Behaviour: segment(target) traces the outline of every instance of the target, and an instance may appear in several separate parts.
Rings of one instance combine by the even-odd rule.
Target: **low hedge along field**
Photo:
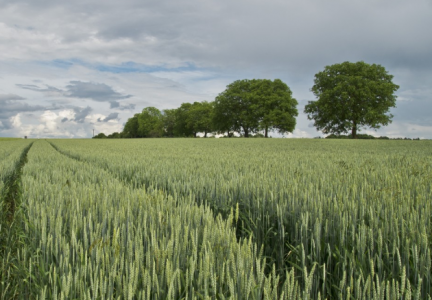
[[[0,290],[2,298],[63,299],[430,299],[432,292],[431,264],[432,236],[432,142],[426,141],[267,139],[132,139],[128,140],[37,140],[32,144],[20,174],[20,192],[12,225],[2,221],[2,230],[15,240],[14,247],[3,241]],[[26,145],[17,145],[16,152],[21,154]]]

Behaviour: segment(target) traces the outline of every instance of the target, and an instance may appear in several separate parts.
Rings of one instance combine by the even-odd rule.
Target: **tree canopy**
[[[186,123],[188,127],[192,129],[195,137],[198,132],[203,132],[206,138],[208,133],[212,132],[213,125],[212,122],[213,102],[202,101],[204,102],[194,102],[191,106],[188,114],[186,119]]]
[[[138,132],[140,137],[161,137],[163,134],[163,127],[162,114],[158,108],[152,107],[148,107],[144,109],[138,117]]]
[[[189,103],[182,103],[180,107],[176,109],[175,116],[175,122],[174,131],[176,136],[183,137],[193,136],[196,137],[197,131],[195,131],[193,124],[190,120],[191,118],[190,116],[192,112],[192,108],[193,104]]]
[[[138,128],[139,127],[138,122],[138,118],[140,114],[136,114],[131,118],[129,118],[125,125],[122,134],[123,132],[123,137],[128,138],[135,138],[139,137]]]
[[[287,85],[278,79],[273,81],[265,79],[255,79],[251,80],[238,80],[228,85],[225,91],[219,94],[216,98],[214,108],[214,127],[220,132],[226,132],[235,131],[240,133],[247,137],[251,134],[261,130],[265,130],[265,137],[268,137],[268,131],[277,130],[281,133],[290,132],[294,130],[296,123],[295,118],[298,114],[296,107],[297,103]]]
[[[257,85],[256,95],[260,111],[258,112],[260,121],[260,129],[264,129],[264,136],[268,138],[268,131],[276,130],[280,133],[293,132],[296,125],[296,121],[295,117],[298,116],[298,111],[296,107],[298,103],[292,96],[292,93],[288,86],[279,79],[275,79],[274,81],[268,80],[261,80]]]
[[[310,101],[305,107],[304,111],[308,116],[308,120],[314,120],[314,126],[325,133],[341,134],[351,131],[352,138],[356,138],[358,129],[366,126],[378,129],[382,125],[388,125],[391,121],[393,115],[388,113],[390,108],[396,106],[396,97],[394,93],[400,87],[392,82],[393,76],[389,74],[381,65],[374,64],[370,65],[362,61],[356,63],[346,62],[325,67],[324,71],[319,72],[315,75],[314,84],[311,90],[318,99],[317,101]]]
[[[214,102],[206,102],[182,103],[180,107],[161,111],[154,107],[144,108],[141,113],[137,113],[125,123],[123,132],[107,136],[109,138],[181,137],[197,137],[198,133],[202,133],[206,138],[208,133],[227,133],[229,138],[236,132],[245,137],[249,137],[254,133],[256,137],[268,137],[268,132],[275,131],[281,133],[292,132],[296,126],[297,107],[297,101],[292,97],[292,93],[288,86],[279,79],[272,80],[264,79],[253,79],[251,80],[238,80],[228,85],[225,91],[219,94]]]

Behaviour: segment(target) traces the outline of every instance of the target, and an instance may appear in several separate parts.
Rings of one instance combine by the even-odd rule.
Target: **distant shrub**
[[[104,133],[100,133],[92,138],[97,139],[107,138],[107,137]]]
[[[352,139],[352,134],[346,135],[342,135],[331,134],[325,138],[332,139]],[[373,135],[363,134],[357,134],[357,139],[376,139],[376,137],[372,136]]]
[[[345,135],[341,135],[331,134],[326,137],[324,138],[329,139],[345,139],[349,138]]]
[[[115,132],[107,136],[107,138],[121,138],[121,136],[119,132]]]
[[[377,139],[374,136],[366,134],[357,134],[357,138],[360,139]],[[351,139],[352,137],[352,135],[350,135],[347,137]]]

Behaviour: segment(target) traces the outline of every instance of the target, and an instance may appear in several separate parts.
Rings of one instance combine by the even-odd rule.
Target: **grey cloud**
[[[16,84],[16,86],[20,87],[20,88],[34,91],[41,92],[63,92],[63,91],[57,88],[47,85],[46,84],[46,88],[42,88],[37,85],[20,84]]]
[[[202,66],[213,66],[224,69],[246,69],[250,71],[256,67],[261,74],[267,69],[295,72],[315,70],[331,63],[347,60],[372,60],[398,62],[405,67],[412,63],[410,59],[422,62],[421,66],[432,65],[431,51],[432,40],[427,38],[428,29],[432,27],[431,2],[416,0],[410,2],[399,0],[367,1],[363,3],[358,2],[305,0],[301,1],[216,1],[185,0],[178,2],[128,0],[119,2],[109,0],[102,2],[95,0],[66,2],[17,0],[11,1],[15,7],[14,12],[19,12],[24,17],[35,14],[40,17],[21,27],[33,27],[42,32],[52,33],[61,38],[65,54],[57,54],[66,58],[77,57],[81,59],[100,59],[124,57],[124,61],[157,61],[156,64],[176,64],[190,62]],[[93,39],[101,43],[127,39],[131,43],[123,48],[102,49],[85,44],[82,49],[76,49],[78,41],[88,41]],[[14,17],[5,14],[6,23],[15,24]],[[53,24],[63,23],[61,27],[45,24],[46,19],[54,20]],[[90,13],[96,9],[98,14]]]
[[[110,104],[110,108],[117,108],[115,109],[123,111],[126,110],[134,110],[136,106],[136,104],[121,104],[117,101],[111,101]]]
[[[26,89],[36,91],[40,91],[40,87],[36,85],[20,84],[16,84],[16,86],[21,87],[19,88]]]
[[[37,85],[27,84],[15,84],[20,88],[43,93],[50,96],[59,96],[59,95],[70,98],[90,99],[99,102],[106,102],[110,103],[110,108],[129,109],[132,105],[126,106],[121,106],[118,100],[128,99],[133,95],[125,95],[117,92],[113,90],[113,88],[108,85],[103,83],[99,83],[78,81],[70,81],[70,84],[66,86],[66,91],[52,86],[46,85],[45,89]]]
[[[46,109],[46,107],[39,105],[29,105],[28,103],[22,102],[23,98],[19,96],[11,94],[6,95],[0,95],[0,129],[4,130],[5,129],[9,129],[13,127],[9,119],[19,113],[30,112],[41,111]]]
[[[12,126],[11,122],[7,119],[1,119],[0,117],[0,129],[3,130],[11,129],[12,127]]]
[[[66,86],[66,94],[68,97],[83,98],[91,99],[95,101],[102,102],[114,102],[117,100],[126,99],[132,97],[132,95],[124,95],[119,93],[115,91],[109,86],[103,83],[99,83],[76,81],[71,81],[70,85]]]
[[[98,118],[98,120],[96,121],[101,122],[107,122],[111,120],[115,120],[118,119],[118,114],[120,113],[112,113],[110,114],[105,118],[104,119]]]
[[[0,100],[0,108],[1,106],[0,115],[0,119],[8,118],[22,112],[29,112],[45,110],[47,108],[46,107],[39,105],[29,105],[28,103],[24,103],[15,101],[4,100]]]
[[[64,118],[60,121],[63,123],[68,121],[69,119],[65,117],[66,118]]]
[[[93,109],[89,106],[85,107],[87,108],[83,108],[75,107],[74,110],[75,114],[74,119],[77,123],[84,123],[86,117],[90,114]]]
[[[120,107],[120,103],[117,101],[110,101],[110,108],[116,108]]]
[[[45,88],[42,88],[37,85],[27,84],[16,84],[16,86],[20,87],[20,88],[37,92],[40,92],[48,96],[59,96],[63,95],[64,91],[55,87],[47,85],[46,84]]]
[[[119,107],[118,108],[118,109],[123,110],[134,110],[136,106],[136,104],[128,104],[126,105],[122,105]]]
[[[11,101],[18,100],[24,100],[26,99],[22,97],[14,94],[0,94],[0,102],[8,101],[13,100]]]

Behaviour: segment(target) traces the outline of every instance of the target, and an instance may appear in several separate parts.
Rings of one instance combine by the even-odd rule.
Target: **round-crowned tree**
[[[279,79],[272,80],[266,79],[256,79],[246,80],[238,80],[228,85],[225,91],[219,94],[216,98],[214,104],[213,121],[215,130],[219,132],[227,132],[234,131],[244,135],[244,137],[248,137],[253,133],[263,130],[265,137],[268,137],[268,132],[276,130],[280,133],[292,132],[295,128],[298,112],[296,107],[298,103],[296,99],[292,97],[292,93],[288,86]]]
[[[377,129],[384,125],[388,125],[391,121],[393,115],[389,113],[390,107],[396,107],[396,97],[395,92],[400,87],[392,82],[393,76],[389,74],[381,65],[374,64],[370,65],[362,61],[354,63],[348,62],[326,66],[324,70],[315,75],[314,84],[311,90],[318,99],[317,101],[310,101],[305,107],[304,111],[308,116],[308,120],[314,120],[314,126],[325,133],[329,133],[338,134],[351,132],[352,138],[356,138],[358,130],[363,127],[369,127]]]

